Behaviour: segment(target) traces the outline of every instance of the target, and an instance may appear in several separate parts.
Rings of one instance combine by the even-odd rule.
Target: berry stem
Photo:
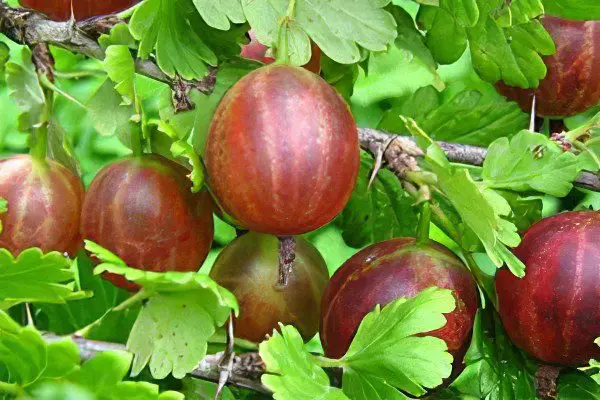
[[[540,365],[537,370],[535,374],[535,380],[534,382],[537,393],[540,399],[547,400],[556,399],[557,393],[557,380],[562,369],[563,368],[549,365]]]
[[[431,216],[431,208],[430,201],[423,201],[421,208],[419,223],[417,230],[417,236],[416,241],[417,245],[426,244],[429,240],[429,235]]]
[[[49,121],[52,114],[52,107],[54,99],[54,95],[53,91],[46,88],[43,89],[45,97],[45,102],[43,115],[41,116],[41,120],[37,125],[33,126],[31,132],[29,140],[30,140],[30,155],[37,160],[45,160],[47,154],[48,132]]]
[[[276,59],[275,63],[280,64],[290,64],[288,36],[288,25],[294,18],[295,14],[295,10],[296,0],[289,0],[288,7],[285,16],[282,17],[279,22],[279,27],[277,36]]]
[[[295,260],[296,242],[295,237],[291,236],[286,236],[282,237],[278,237],[279,241],[279,275],[277,284],[281,287],[286,287],[288,283],[290,275],[294,267]]]

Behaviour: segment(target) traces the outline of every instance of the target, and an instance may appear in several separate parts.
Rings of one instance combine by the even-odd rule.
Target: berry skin
[[[63,166],[52,160],[38,160],[26,155],[17,155],[0,161],[0,196],[8,202],[8,211],[0,217],[3,227],[0,237],[0,248],[6,248],[16,257],[24,250],[31,247],[38,247],[44,252],[57,251],[74,257],[82,244],[79,232],[80,215],[84,196],[84,188],[80,178]]]
[[[188,170],[176,163],[159,155],[145,155],[120,160],[102,169],[93,180],[86,195],[83,208],[81,230],[84,238],[95,242],[116,254],[131,267],[155,272],[176,271],[197,271],[207,256],[213,240],[213,205],[210,195],[206,191],[191,193],[191,181],[187,178]],[[107,278],[117,286],[131,290],[137,289],[137,285],[131,284],[120,276],[107,274]]]
[[[328,223],[343,209],[351,194],[358,174],[359,158],[358,134],[356,124],[347,105],[339,94],[321,78],[301,68],[281,65],[270,65],[258,69],[245,76],[225,95],[217,109],[212,122],[205,152],[208,181],[212,192],[223,211],[248,230],[280,236],[294,236],[314,230]]]

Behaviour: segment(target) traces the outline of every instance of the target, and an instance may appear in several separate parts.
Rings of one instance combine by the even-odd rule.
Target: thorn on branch
[[[107,16],[103,16],[91,18],[81,22],[78,25],[78,29],[79,29],[92,39],[97,41],[99,37],[103,34],[109,34],[111,29],[116,25],[125,21],[123,21],[115,15],[109,15]]]
[[[218,386],[215,395],[214,400],[219,400],[221,397],[223,388],[225,387],[233,370],[235,354],[234,351],[234,337],[233,322],[234,316],[232,311],[227,322],[227,338],[226,347],[219,365],[219,373]]]
[[[375,161],[373,169],[367,187],[370,188],[382,166],[384,154],[393,139],[391,138],[384,143],[373,142],[370,148],[371,152],[375,155]]]

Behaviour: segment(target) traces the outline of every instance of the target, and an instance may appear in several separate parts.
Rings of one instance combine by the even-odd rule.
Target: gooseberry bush
[[[0,0],[0,300],[0,399],[340,399],[361,400],[386,399],[600,399],[600,4],[586,0],[38,0]]]

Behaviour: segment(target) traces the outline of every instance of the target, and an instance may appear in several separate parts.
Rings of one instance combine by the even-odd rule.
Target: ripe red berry
[[[84,188],[79,178],[68,169],[56,162],[49,160],[41,161],[26,155],[18,155],[0,161],[0,196],[8,202],[8,211],[0,217],[3,227],[0,237],[0,248],[7,248],[15,257],[29,247],[38,247],[44,252],[56,251],[75,256],[82,243],[79,233],[80,214],[84,196]]]
[[[279,255],[279,240],[274,236],[248,232],[230,243],[219,255],[209,275],[218,283],[233,292],[240,304],[240,315],[235,324],[235,336],[244,339],[256,342],[262,341],[266,334],[272,334],[273,330],[278,328],[278,322],[294,325],[307,341],[318,332],[321,297],[329,277],[325,262],[319,252],[311,243],[300,237],[296,237],[296,257],[293,271],[286,286],[282,287],[278,285]]]
[[[259,42],[253,30],[248,31],[251,41],[242,47],[241,56],[245,58],[261,62],[265,64],[270,64],[276,60],[271,57],[267,57],[266,54],[268,47]],[[321,50],[315,43],[311,41],[311,58],[307,64],[302,67],[316,74],[319,74],[321,70]]]
[[[526,265],[526,275],[521,280],[505,269],[498,271],[496,282],[500,316],[507,333],[514,343],[531,355],[544,362],[569,366],[580,366],[588,363],[590,358],[600,358],[600,348],[593,342],[600,334],[600,212],[567,212],[541,220],[528,230],[515,253]]]
[[[84,238],[95,242],[116,254],[131,267],[152,271],[197,271],[207,256],[213,240],[213,204],[210,196],[206,191],[191,193],[191,182],[186,176],[188,170],[176,163],[156,154],[123,159],[102,169],[93,180],[86,195],[82,213],[81,231]],[[132,290],[138,288],[120,276],[108,276],[115,285]]]
[[[301,68],[281,65],[269,65],[256,70],[242,78],[224,97],[217,109],[211,125],[204,158],[212,191],[224,211],[249,230],[283,236],[298,235],[318,228],[328,223],[343,209],[351,194],[358,174],[359,156],[358,134],[355,122],[347,105],[339,94],[321,78]]]
[[[69,20],[71,13],[71,4],[72,2],[73,13],[76,20],[81,20],[93,17],[113,14],[126,9],[136,4],[140,0],[20,0],[22,6],[39,11],[56,20]]]
[[[571,21],[549,16],[545,16],[542,21],[544,26],[554,39],[557,49],[555,54],[544,59],[548,72],[536,90],[529,90],[511,87],[499,82],[496,86],[500,93],[518,102],[521,108],[527,112],[531,110],[533,95],[536,94],[536,115],[548,117],[571,116],[585,111],[600,102],[600,26],[600,21]]]
[[[449,351],[455,358],[455,366],[462,362],[462,358],[468,346],[475,315],[478,307],[478,292],[473,278],[460,259],[445,247],[434,242],[418,246],[413,238],[397,238],[367,247],[348,260],[332,277],[323,296],[320,333],[325,352],[328,357],[339,358],[345,354],[364,316],[378,305],[383,306],[400,297],[413,297],[424,289],[434,286],[451,289],[456,300],[456,309],[451,313],[446,315],[447,323],[444,328],[428,333],[445,341]]]

